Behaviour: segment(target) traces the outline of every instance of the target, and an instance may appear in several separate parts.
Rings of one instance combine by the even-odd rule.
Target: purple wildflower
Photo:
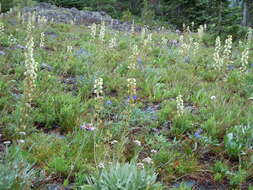
[[[82,125],[79,127],[82,129],[84,129],[88,131],[94,131],[96,129],[92,124],[86,123]]]
[[[112,105],[112,102],[109,100],[107,100],[106,103],[108,105]]]
[[[200,129],[197,130],[194,135],[196,138],[202,138],[202,136],[200,135],[202,131],[201,127]]]
[[[133,100],[136,100],[137,98],[137,96],[135,94],[133,97]]]

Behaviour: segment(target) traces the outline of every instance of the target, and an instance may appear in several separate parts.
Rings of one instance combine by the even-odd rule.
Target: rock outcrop
[[[75,8],[61,8],[51,4],[47,3],[40,3],[36,5],[36,6],[23,8],[22,11],[25,13],[29,13],[36,12],[36,15],[40,16],[44,16],[47,20],[59,23],[73,23],[79,25],[89,25],[93,23],[101,23],[102,20],[106,22],[108,24],[114,29],[122,31],[129,31],[131,30],[131,26],[132,24],[128,22],[123,22],[119,20],[115,19],[114,19],[109,15],[104,12],[100,11],[101,12],[89,11],[81,11]],[[142,28],[138,27],[135,27],[135,30],[139,31]]]

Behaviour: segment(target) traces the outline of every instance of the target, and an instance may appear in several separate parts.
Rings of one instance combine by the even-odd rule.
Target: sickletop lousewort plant
[[[72,53],[73,47],[71,46],[67,46],[67,53],[70,54]]]
[[[163,36],[162,39],[162,44],[165,48],[167,46],[168,40],[167,38]]]
[[[232,52],[232,35],[229,35],[227,39],[226,38],[225,43],[223,55],[223,59],[225,64],[231,64],[232,62],[231,58]]]
[[[144,40],[146,36],[146,28],[144,26],[141,31],[141,39]]]
[[[197,54],[199,50],[199,45],[200,47],[199,41],[198,43],[197,41],[193,43],[193,54],[194,56],[197,55]]]
[[[213,67],[218,70],[220,70],[222,68],[223,64],[224,61],[222,56],[221,55],[221,49],[222,51],[221,43],[219,35],[216,39],[215,44],[215,51],[213,55],[214,62]]]
[[[247,34],[247,46],[250,46],[253,36],[253,29],[251,28],[249,28]]]
[[[15,45],[16,43],[17,45],[17,40],[11,33],[8,37],[8,41],[11,46]]]
[[[182,97],[182,95],[180,94],[176,97],[177,111],[178,116],[182,116],[184,113],[185,112],[184,105]]]
[[[249,48],[247,47],[242,53],[241,60],[241,64],[240,71],[243,73],[247,71],[247,68],[249,56]]]
[[[201,24],[198,29],[198,36],[200,41],[204,40],[203,39],[204,33],[204,28]]]
[[[180,54],[182,54],[184,56],[189,56],[189,53],[190,51],[192,38],[190,38],[190,43],[185,42],[184,37],[185,36],[181,35],[179,40],[181,45],[179,50]]]
[[[94,40],[96,39],[97,27],[96,23],[93,23],[90,28],[91,30],[91,39]]]
[[[134,34],[135,30],[135,26],[134,19],[131,26],[131,34]]]
[[[103,20],[100,27],[99,40],[103,42],[104,42],[105,38],[105,34],[106,28],[105,27],[105,23]]]
[[[109,43],[109,48],[112,49],[116,48],[117,44],[116,37],[115,37],[111,38],[111,39]]]
[[[154,34],[151,33],[149,34],[148,35],[146,39],[145,38],[143,44],[143,48],[144,48],[149,46],[149,50],[151,48],[152,40],[152,35]]]
[[[45,36],[44,32],[42,32],[40,38],[40,48],[43,48],[45,45]]]
[[[4,33],[5,29],[4,25],[1,21],[0,24],[0,34],[2,35]]]
[[[99,117],[100,113],[103,108],[102,106],[103,94],[103,79],[101,78],[97,78],[99,79],[95,79],[94,84],[94,93],[96,96],[95,98],[97,102],[95,105],[95,111],[94,118],[97,120],[98,124],[102,124],[102,120]]]
[[[136,60],[139,54],[139,50],[137,45],[135,45],[137,44],[133,45],[132,50],[132,55],[129,57],[130,61],[129,66],[128,64],[128,69],[134,70],[135,68],[136,70]]]
[[[132,104],[134,104],[136,97],[136,79],[134,78],[129,78],[127,79],[128,85],[127,83],[129,97],[131,105]]]
[[[31,105],[34,98],[36,89],[37,71],[38,63],[35,61],[34,56],[34,43],[33,38],[32,36],[28,36],[28,41],[26,46],[25,59],[25,71],[24,76],[25,74],[24,85],[24,104],[22,108],[22,116],[20,120],[21,124],[21,131],[25,131],[27,129],[28,121],[29,114],[32,108]]]

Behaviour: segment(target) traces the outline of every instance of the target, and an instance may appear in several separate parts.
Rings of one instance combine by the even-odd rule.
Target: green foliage
[[[32,0],[0,0],[0,3],[2,7],[2,11],[5,12],[9,10],[10,8],[17,7],[22,7],[34,5],[36,3]]]
[[[252,144],[253,138],[253,129],[252,125],[239,125],[241,126],[236,126],[230,129],[228,133],[226,135],[224,139],[224,142],[226,149],[230,155],[236,157],[240,156],[240,154],[245,154],[245,150],[246,152]]]
[[[93,185],[92,185],[94,190],[102,190],[100,189],[109,190],[119,190],[117,189],[132,190],[134,189],[139,190],[157,190],[162,188],[157,184],[156,183],[156,174],[154,174],[152,170],[146,169],[139,169],[134,163],[130,163],[122,164],[117,163],[109,166],[102,170],[99,176],[95,180]]]
[[[0,189],[3,190],[23,189],[27,189],[27,190],[31,189],[33,182],[36,178],[37,177],[36,175],[37,171],[33,168],[33,165],[29,164],[22,156],[19,151],[21,151],[20,149],[16,148],[6,153],[6,154],[3,159],[0,163]]]

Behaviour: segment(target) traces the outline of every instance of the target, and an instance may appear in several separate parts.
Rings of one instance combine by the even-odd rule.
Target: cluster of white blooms
[[[111,38],[111,39],[109,43],[109,47],[110,49],[114,49],[117,45],[116,37],[115,37]]]
[[[232,48],[232,35],[229,35],[227,39],[225,40],[225,44],[224,48],[223,57],[224,63],[228,64],[232,62],[231,60]]]
[[[91,30],[91,37],[94,41],[96,39],[97,27],[96,23],[93,23],[90,28]]]
[[[70,54],[72,53],[73,47],[71,46],[67,46],[67,53]]]
[[[26,102],[30,107],[30,104],[32,100],[36,86],[37,72],[37,67],[38,63],[34,61],[34,44],[33,37],[30,37],[28,41],[26,46],[25,59],[25,66],[26,70],[24,74],[25,74],[25,84],[24,93],[26,101]]]
[[[249,28],[247,35],[247,45],[249,46],[251,43],[251,41],[253,37],[253,29],[251,28]]]
[[[45,45],[45,36],[44,32],[42,32],[40,38],[40,48],[43,48]]]
[[[162,39],[162,44],[163,46],[167,46],[168,40],[168,39],[163,36]]]
[[[153,160],[149,157],[147,157],[143,159],[142,162],[149,164],[152,164],[153,162]]]
[[[141,31],[141,39],[144,40],[146,36],[146,28],[144,26]]]
[[[141,146],[141,142],[139,140],[135,140],[133,141],[135,145],[140,146]]]
[[[137,44],[133,45],[132,51],[132,55],[129,57],[130,61],[129,66],[128,64],[128,69],[133,69],[133,71],[136,67],[136,60],[139,54],[139,50],[137,45],[135,45]]]
[[[222,58],[221,53],[222,50],[220,38],[219,35],[216,39],[215,46],[215,51],[213,56],[214,62],[213,67],[218,70],[220,70],[222,68],[223,64],[223,56]]]
[[[204,34],[204,28],[201,24],[198,29],[198,32],[199,40],[202,41]]]
[[[133,20],[131,27],[131,33],[134,34],[135,30],[135,25]]]
[[[99,79],[95,79],[94,86],[94,93],[96,94],[96,98],[98,99],[102,99],[103,97],[103,79],[101,78],[97,78]]]
[[[199,41],[198,43],[197,41],[193,43],[193,55],[197,55],[197,54],[199,50],[199,45],[200,47]]]
[[[101,161],[98,165],[99,170],[100,169],[104,169],[105,167],[104,163],[102,162]]]
[[[127,80],[128,84],[127,85],[128,89],[128,93],[129,93],[131,100],[136,94],[136,79],[134,78],[128,78]]]
[[[47,18],[44,16],[42,16],[38,15],[37,20],[38,24],[41,24],[42,25],[47,23]]]
[[[179,94],[176,99],[177,107],[177,113],[180,117],[181,116],[183,115],[185,110],[184,111],[184,107],[183,103],[184,105],[183,101],[182,96],[183,95]]]
[[[1,22],[0,23],[0,36],[2,36],[5,30],[4,24]]]
[[[117,140],[113,140],[113,142],[112,140],[110,144],[113,145],[118,143],[118,141]]]
[[[247,67],[249,62],[248,63],[249,57],[249,48],[248,47],[242,52],[241,61],[241,67],[240,68],[241,72],[246,72],[247,71]]]
[[[105,27],[105,23],[103,20],[100,28],[99,39],[99,40],[103,42],[105,39],[105,34],[106,28]]]
[[[183,55],[184,56],[188,56],[189,55],[192,41],[192,38],[190,38],[190,43],[185,42],[184,37],[185,36],[181,35],[179,40],[181,45],[180,47],[182,48],[179,49],[179,53]]]
[[[27,25],[27,26],[26,30],[27,34],[28,39],[31,35],[32,33],[33,28],[34,30],[34,25],[33,25],[31,20],[29,18]]]
[[[17,44],[17,40],[11,33],[8,37],[8,41],[10,45],[14,45]]]
[[[152,43],[152,33],[148,34],[148,35],[146,39],[145,40],[144,38],[143,47],[147,47],[148,45]]]

